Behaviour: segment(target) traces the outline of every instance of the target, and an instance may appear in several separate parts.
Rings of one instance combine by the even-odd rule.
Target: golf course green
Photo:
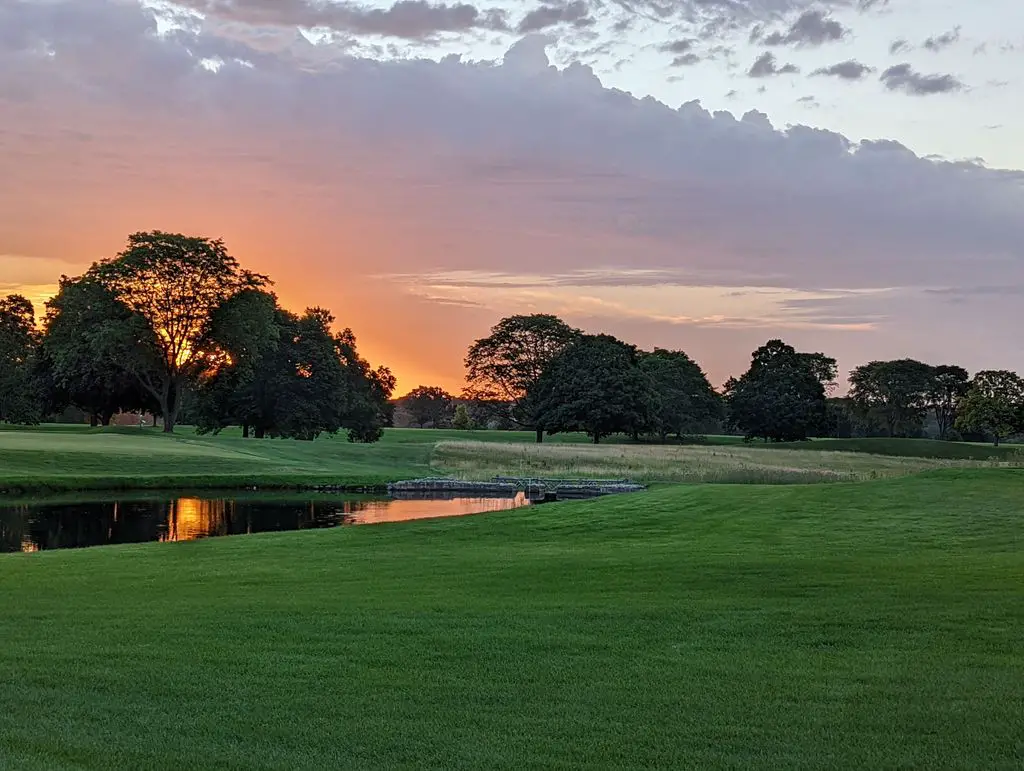
[[[0,768],[292,769],[301,768],[1020,768],[1024,760],[1024,470],[943,466],[866,481],[825,484],[662,484],[645,493],[444,520],[0,556]],[[66,489],[111,475],[154,485],[200,467],[218,480],[250,478],[371,480],[438,470],[426,432],[393,433],[378,446],[360,447],[336,439],[305,443],[88,432],[0,432],[0,485]]]

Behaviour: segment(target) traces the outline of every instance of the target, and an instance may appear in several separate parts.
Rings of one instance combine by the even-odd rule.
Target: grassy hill
[[[450,520],[0,557],[0,765],[15,768],[651,768],[1012,768],[1020,766],[1024,609],[1023,472],[1012,470],[948,470],[870,483],[802,486],[669,486],[644,494]]]

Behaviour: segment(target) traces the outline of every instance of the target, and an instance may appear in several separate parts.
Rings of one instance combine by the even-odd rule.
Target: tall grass
[[[644,482],[788,484],[858,481],[894,477],[943,468],[978,468],[996,465],[992,462],[870,455],[865,453],[818,450],[792,450],[773,452],[750,446],[659,446],[509,445],[464,441],[446,441],[436,444],[431,462],[435,470],[469,479],[484,479],[501,474],[577,478],[622,477]]]

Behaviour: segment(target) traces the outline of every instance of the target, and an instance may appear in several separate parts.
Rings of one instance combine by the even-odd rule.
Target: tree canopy
[[[12,294],[0,299],[0,422],[7,422],[27,424],[37,422],[41,416],[42,405],[38,397],[39,391],[35,379],[35,362],[38,337],[36,329],[34,307],[27,298],[19,294]]]
[[[261,288],[269,283],[267,278],[242,269],[237,260],[228,253],[223,241],[155,231],[129,235],[127,248],[115,258],[97,263],[87,273],[88,280],[97,282],[131,312],[136,333],[130,356],[116,358],[115,362],[134,377],[157,400],[167,433],[173,431],[181,404],[182,392],[216,367],[221,355],[211,335],[211,323],[214,315],[222,305],[243,290]],[[116,338],[123,336],[123,330],[105,326],[105,331]]]
[[[616,433],[638,434],[644,432],[651,424],[651,409],[655,396],[650,380],[640,366],[640,353],[635,347],[608,335],[584,335],[555,357],[539,379],[529,398],[539,427],[551,434],[570,431],[583,431],[597,443],[603,438]]]
[[[451,394],[439,387],[421,385],[414,389],[405,396],[403,400],[412,420],[421,428],[428,425],[438,428],[449,427],[454,416],[454,400]]]
[[[702,369],[684,352],[656,348],[653,352],[641,354],[639,362],[641,369],[649,379],[652,390],[651,421],[650,432],[663,441],[673,435],[678,438],[705,432],[710,424],[721,417],[721,401]]]
[[[1000,370],[985,370],[977,373],[971,383],[970,391],[960,404],[956,425],[960,431],[982,433],[992,437],[996,446],[1005,439],[1024,430],[1024,380],[1012,371]]]
[[[465,360],[467,385],[463,396],[480,404],[498,406],[514,424],[522,427],[535,429],[538,443],[543,439],[543,430],[538,426],[536,409],[528,397],[555,358],[580,337],[581,333],[568,325],[556,316],[547,314],[509,316],[492,328],[489,336],[476,340],[470,347]]]
[[[919,432],[923,418],[930,404],[929,397],[935,388],[934,368],[911,358],[891,361],[874,361],[853,369],[849,377],[851,403],[866,417],[876,419],[883,423],[889,436],[913,436]]]
[[[826,389],[835,376],[836,361],[820,353],[809,354],[797,352],[793,347],[775,338],[753,352],[750,367],[739,379],[730,379],[725,386],[725,397],[730,422],[742,432],[747,439],[760,438],[773,441],[800,441],[823,430],[827,424]]]
[[[938,429],[940,439],[947,439],[955,424],[958,406],[970,390],[970,376],[966,369],[955,365],[940,365],[932,368],[932,375],[926,397],[927,404],[933,412]]]
[[[49,386],[47,398],[50,407],[57,409],[70,404],[89,415],[93,424],[109,425],[113,415],[122,410],[141,410],[158,411],[159,406],[154,396],[145,390],[138,379],[120,363],[132,359],[139,325],[131,311],[100,283],[88,277],[75,280],[62,275],[57,294],[48,301],[40,350],[41,366]]]

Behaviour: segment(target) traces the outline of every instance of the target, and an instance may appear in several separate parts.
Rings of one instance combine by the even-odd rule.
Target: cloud
[[[837,77],[844,80],[861,80],[868,74],[874,71],[874,68],[855,60],[849,60],[826,67],[820,68],[812,72],[812,76],[826,76]]]
[[[820,107],[820,103],[816,97],[812,95],[807,95],[797,99],[797,103],[805,106],[809,108],[815,108]]]
[[[886,289],[855,293],[840,290],[812,291],[687,284],[684,275],[665,271],[618,269],[597,269],[554,274],[519,274],[503,272],[455,271],[383,276],[379,278],[405,285],[411,294],[448,304],[481,304],[500,313],[549,312],[581,319],[652,321],[669,325],[737,329],[762,329],[767,324],[779,329],[821,329],[835,331],[868,331],[880,320],[877,315],[856,316],[856,310],[844,306],[851,297],[875,297],[887,293]],[[842,317],[832,313],[832,309],[841,307]]]
[[[775,76],[779,75],[799,73],[799,68],[791,62],[778,67],[776,58],[774,54],[770,52],[765,52],[757,58],[748,71],[748,76],[754,78],[762,78]]]
[[[909,94],[921,96],[957,92],[965,88],[964,84],[956,77],[950,74],[922,74],[914,70],[910,64],[903,63],[888,68],[881,74],[880,79],[889,91],[902,91]]]
[[[679,344],[680,319],[690,319],[683,342],[721,374],[743,366],[750,351],[778,327],[794,324],[794,341],[852,358],[942,354],[958,345],[968,367],[1024,354],[1019,335],[1019,298],[988,296],[965,301],[964,311],[943,313],[945,300],[923,288],[1024,284],[1024,180],[1021,173],[926,159],[890,139],[855,142],[838,133],[798,125],[776,129],[763,113],[710,112],[694,101],[675,107],[606,87],[585,64],[554,67],[547,56],[548,37],[530,35],[517,42],[500,62],[357,57],[345,42],[261,44],[224,31],[223,20],[160,36],[153,14],[123,1],[0,3],[0,252],[66,259],[68,274],[118,250],[134,230],[156,228],[221,236],[245,264],[273,276],[288,307],[321,302],[366,340],[367,356],[415,373],[458,373],[465,344],[526,292],[542,292],[533,302],[601,316],[600,327],[645,344]],[[376,279],[371,275],[465,278],[466,271],[543,277],[551,285],[416,291],[416,280]],[[0,268],[7,284],[40,282],[26,261]],[[749,305],[722,299],[728,290],[757,290]],[[813,323],[801,304],[766,302],[774,296],[813,300]],[[201,66],[201,58],[224,62],[215,74]],[[580,273],[605,265],[601,276]],[[769,58],[772,74],[784,68]]]
[[[389,7],[381,8],[346,2],[318,2],[314,0],[174,0],[175,4],[215,18],[257,26],[278,26],[328,29],[359,35],[374,35],[421,40],[443,33],[459,33],[476,29],[502,31],[509,30],[506,12],[499,8],[481,9],[469,4],[433,4],[424,0],[399,0]]]
[[[689,53],[674,57],[670,66],[677,67],[692,66],[700,63],[701,59],[699,55],[693,53]]]
[[[593,19],[589,15],[587,4],[582,0],[573,0],[564,4],[549,4],[543,5],[527,13],[519,24],[517,29],[521,33],[528,33],[543,30],[564,23],[569,23],[579,26],[586,26],[593,23]]]
[[[684,38],[667,42],[659,46],[660,51],[679,55],[692,52],[698,41],[692,38]]]
[[[843,39],[849,32],[840,22],[830,17],[827,12],[820,9],[811,9],[802,13],[785,32],[775,31],[763,37],[763,28],[756,27],[751,35],[751,42],[762,42],[766,45],[772,46],[793,45],[799,47],[815,47]]]
[[[934,52],[938,52],[955,44],[960,40],[960,27],[958,26],[952,30],[937,36],[933,36],[929,37],[923,42],[922,47],[927,50]]]
[[[892,42],[889,47],[889,53],[892,55],[909,52],[914,47],[905,39],[899,39]]]

